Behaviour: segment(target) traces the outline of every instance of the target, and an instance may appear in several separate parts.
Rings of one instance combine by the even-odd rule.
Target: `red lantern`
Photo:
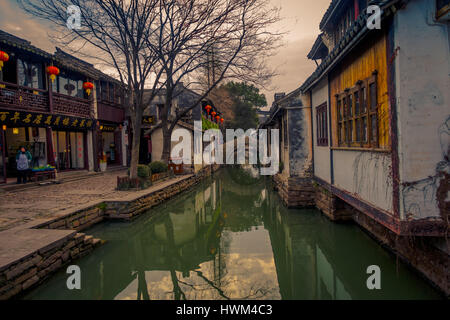
[[[59,68],[58,68],[54,66],[50,66],[48,67],[47,68],[47,72],[50,76],[51,81],[52,81],[53,83],[56,78],[60,73],[60,72]]]
[[[6,52],[2,51],[0,51],[0,71],[1,71],[5,61],[6,63],[9,59],[9,55]]]
[[[209,111],[213,108],[209,105],[208,105],[204,108],[206,109],[208,114],[211,112]]]
[[[224,121],[223,117],[222,119],[221,117],[220,122],[223,123]]]
[[[212,117],[216,117],[215,116],[217,113],[214,111],[211,113]]]
[[[86,91],[87,95],[90,96],[90,94],[93,88],[94,88],[94,84],[90,82],[84,82],[83,87]]]
[[[220,117],[220,116],[217,115],[216,118],[218,124]]]

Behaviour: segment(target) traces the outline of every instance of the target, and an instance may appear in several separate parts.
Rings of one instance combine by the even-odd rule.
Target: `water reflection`
[[[420,279],[389,255],[355,226],[334,224],[323,218],[314,210],[288,210],[284,208],[267,180],[242,169],[221,170],[216,177],[206,181],[192,191],[161,206],[132,223],[107,223],[88,231],[98,237],[108,240],[107,244],[79,262],[82,272],[82,291],[69,291],[65,285],[67,274],[61,272],[25,297],[32,299],[222,299],[343,299],[436,298],[436,293]],[[366,287],[366,267],[373,264],[379,265],[382,270],[382,290],[377,292],[369,291]]]

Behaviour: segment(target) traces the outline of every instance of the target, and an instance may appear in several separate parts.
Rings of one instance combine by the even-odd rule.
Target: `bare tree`
[[[158,68],[158,56],[153,49],[148,46],[148,39],[154,39],[160,25],[158,11],[160,0],[24,0],[17,0],[22,8],[34,17],[46,20],[54,24],[58,35],[55,40],[70,52],[84,55],[94,59],[102,65],[111,68],[124,84],[127,92],[126,105],[129,111],[133,133],[131,156],[130,177],[136,178],[139,158],[140,136],[143,112],[145,108],[155,96],[162,85],[160,81],[163,69]],[[73,29],[67,27],[68,16],[67,11],[70,6],[76,6],[80,9],[81,27]],[[144,88],[151,86],[151,93],[144,102]]]
[[[67,49],[72,52],[88,54],[103,64],[112,68],[126,86],[128,94],[127,99],[133,132],[130,176],[136,178],[139,154],[141,123],[144,110],[156,96],[162,86],[166,89],[165,105],[161,113],[161,126],[163,133],[163,149],[162,160],[168,161],[171,147],[171,135],[176,123],[202,101],[225,78],[239,79],[251,83],[265,84],[275,73],[265,65],[266,58],[272,54],[279,44],[282,34],[268,31],[279,20],[278,9],[270,7],[269,0],[18,0],[22,7],[33,16],[50,21],[55,24],[62,36],[57,39]],[[182,81],[188,87],[200,90],[199,100],[172,116],[168,116],[175,98],[180,91],[176,89]],[[72,5],[77,6],[81,14],[81,28],[71,30],[67,28],[67,8]],[[144,89],[150,85],[150,93],[144,97]]]
[[[158,56],[159,64],[164,71],[166,93],[164,106],[161,113],[160,126],[163,132],[163,147],[162,160],[168,161],[170,153],[172,132],[178,121],[205,99],[218,84],[226,78],[238,79],[257,84],[265,84],[275,73],[265,65],[266,58],[273,54],[280,42],[281,33],[268,31],[279,20],[278,9],[271,7],[268,0],[161,0],[159,4],[159,40],[149,39],[148,47],[153,47]],[[175,115],[170,116],[174,100],[181,91],[176,89],[181,83],[185,86],[195,90],[200,93],[198,99],[191,105],[181,110]]]

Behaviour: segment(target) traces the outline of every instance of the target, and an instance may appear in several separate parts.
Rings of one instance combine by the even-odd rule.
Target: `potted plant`
[[[101,172],[105,172],[107,168],[107,157],[105,152],[102,152],[102,156],[100,158],[100,170]]]

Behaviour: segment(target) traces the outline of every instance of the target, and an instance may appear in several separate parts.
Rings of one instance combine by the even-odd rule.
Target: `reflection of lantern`
[[[9,59],[9,55],[6,52],[2,51],[0,51],[0,71],[1,71],[5,61],[6,63]]]
[[[208,105],[204,108],[206,109],[208,114],[211,112],[209,111],[213,108],[209,105]]]
[[[18,135],[19,133],[19,129],[17,128],[13,128],[13,133],[14,135]]]
[[[51,81],[52,81],[53,83],[56,78],[60,73],[60,72],[59,68],[58,68],[54,66],[50,66],[48,67],[47,68],[47,72],[50,76]]]
[[[93,88],[94,88],[94,84],[90,82],[84,82],[83,87],[86,91],[87,95],[90,96],[90,94]]]

